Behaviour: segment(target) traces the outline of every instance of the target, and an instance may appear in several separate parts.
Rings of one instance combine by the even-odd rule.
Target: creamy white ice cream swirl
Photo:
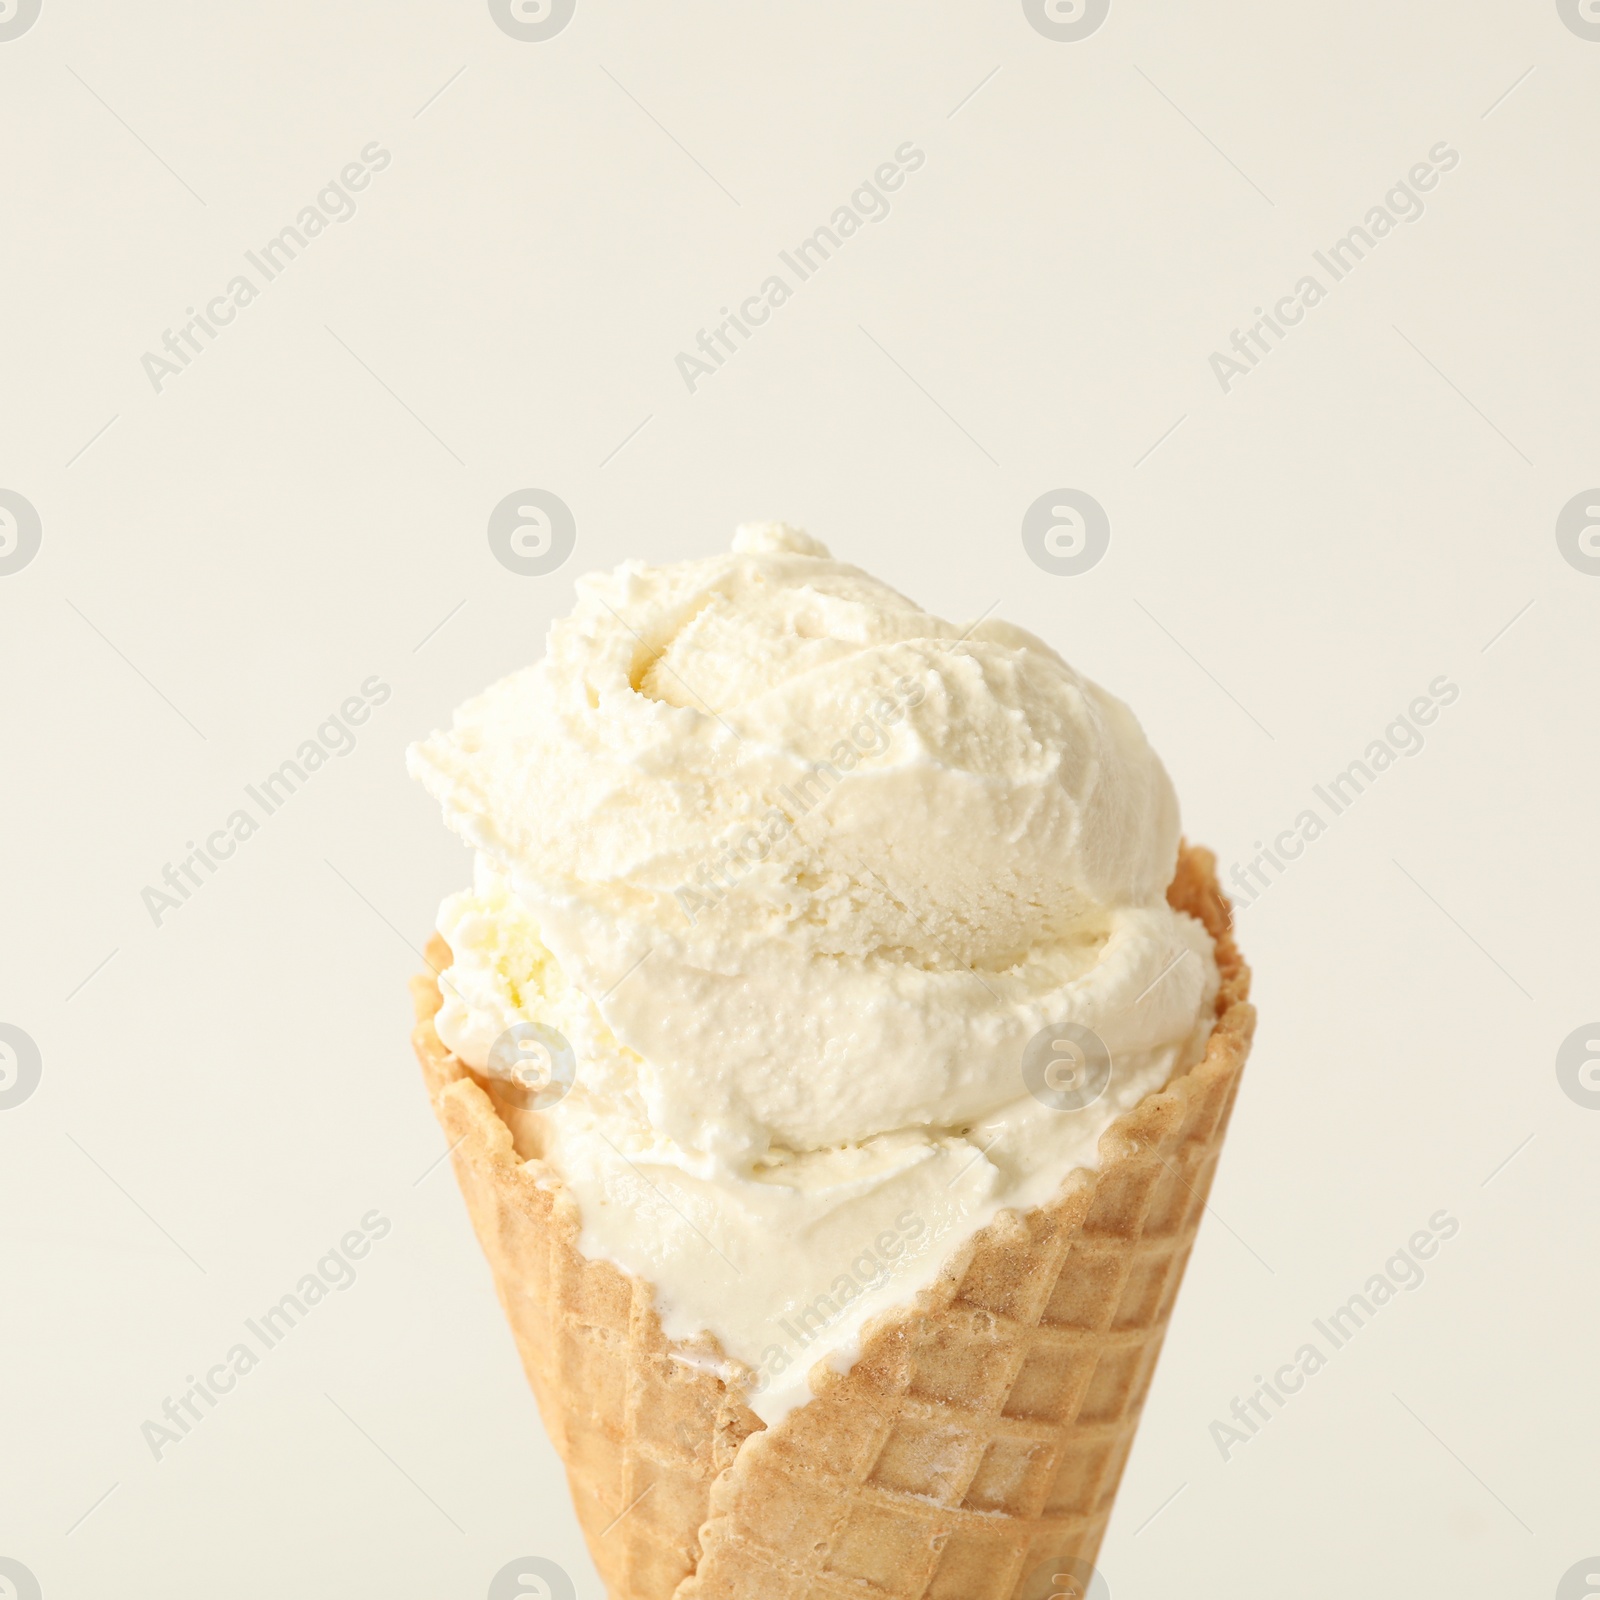
[[[460,708],[453,727],[412,748],[411,766],[479,856],[474,890],[445,901],[439,925],[454,954],[437,1023],[442,1039],[477,1070],[506,1070],[495,1041],[519,1023],[552,1028],[571,1044],[575,1086],[545,1113],[547,1157],[580,1204],[583,1249],[652,1282],[668,1337],[710,1335],[755,1373],[751,1403],[769,1421],[809,1394],[804,1375],[818,1358],[848,1362],[867,1316],[908,1299],[1000,1208],[1042,1204],[1075,1166],[1093,1166],[1104,1126],[1202,1052],[1218,983],[1208,935],[1164,900],[1178,852],[1178,811],[1170,782],[1131,713],[1026,631],[992,620],[967,629],[941,621],[783,524],[742,527],[730,555],[658,569],[634,563],[579,581],[577,610],[551,629],[545,658]]]

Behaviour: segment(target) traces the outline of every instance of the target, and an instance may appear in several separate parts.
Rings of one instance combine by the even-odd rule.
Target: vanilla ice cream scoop
[[[521,1022],[553,1028],[574,1050],[576,1086],[547,1112],[547,1156],[580,1203],[583,1248],[651,1282],[670,1338],[714,1334],[726,1355],[752,1369],[752,1404],[769,1420],[808,1395],[804,1373],[822,1356],[847,1362],[865,1318],[916,1293],[957,1246],[1004,1207],[1042,1204],[1075,1166],[1094,1166],[1096,1139],[1113,1117],[1200,1055],[1218,982],[1208,935],[1164,901],[1180,839],[1173,788],[1132,714],[1032,635],[1004,623],[947,624],[781,523],[741,527],[730,555],[663,568],[633,564],[579,581],[576,611],[551,629],[545,658],[462,707],[452,728],[412,748],[411,766],[479,857],[474,891],[447,900],[439,924],[454,953],[437,1025],[444,1041],[478,1071],[501,1071],[496,1041]],[[1083,1068],[1082,1040],[1109,1067],[1088,1089],[1038,1067],[1057,1046]]]

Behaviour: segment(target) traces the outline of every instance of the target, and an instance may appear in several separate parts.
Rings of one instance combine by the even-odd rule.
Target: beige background
[[[560,1562],[582,1600],[601,1598],[408,1056],[405,983],[439,898],[466,880],[468,860],[403,773],[402,749],[469,693],[532,657],[583,569],[717,551],[741,518],[787,517],[947,616],[999,608],[1134,704],[1176,778],[1191,834],[1242,862],[1441,673],[1461,688],[1417,755],[1399,762],[1240,920],[1264,1021],[1223,1168],[1101,1562],[1114,1600],[1189,1594],[1552,1596],[1573,1563],[1596,1557],[1595,1178],[1600,1119],[1557,1084],[1557,1047],[1597,1015],[1595,634],[1600,582],[1561,557],[1556,514],[1600,478],[1595,179],[1600,47],[1539,3],[1170,6],[1123,0],[1079,43],[1043,38],[1016,3],[627,5],[590,0],[546,43],[515,42],[479,3],[44,5],[33,27],[0,44],[0,212],[4,219],[0,483],[38,509],[42,548],[0,583],[4,796],[0,1017],[39,1046],[38,1089],[1,1114],[0,1554],[31,1570],[47,1600],[79,1594],[479,1596],[514,1556]],[[908,139],[926,164],[736,357],[690,395],[673,358]],[[140,1427],[372,1208],[393,1224],[359,1271],[158,1463]],[[1459,1235],[1280,1415],[1224,1463],[1208,1427],[1443,1207]],[[1207,358],[1444,139],[1458,166],[1258,368],[1223,394]],[[159,928],[140,893],[374,673],[393,693],[326,768]],[[140,359],[374,139],[393,156],[358,202],[158,394]],[[577,552],[551,577],[513,576],[489,552],[490,508],[525,486],[558,494],[577,518]],[[1112,522],[1106,558],[1076,578],[1038,571],[1019,538],[1025,508],[1060,486],[1093,494]]]

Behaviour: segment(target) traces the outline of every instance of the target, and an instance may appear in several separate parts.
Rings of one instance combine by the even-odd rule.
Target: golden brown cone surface
[[[964,1246],[913,1304],[870,1321],[851,1371],[814,1370],[816,1397],[768,1429],[714,1370],[719,1352],[670,1345],[658,1324],[651,1286],[577,1251],[578,1207],[540,1155],[539,1116],[517,1110],[445,1049],[432,1025],[441,995],[432,976],[413,980],[418,1023],[413,1039],[471,1216],[550,1436],[562,1457],[589,1549],[613,1600],[1036,1600],[1073,1588],[1052,1578],[1094,1562],[1210,1184],[1254,1025],[1248,970],[1236,949],[1210,852],[1185,846],[1167,899],[1212,932],[1221,979],[1217,1023],[1203,1060],[1114,1121],[1099,1141],[1100,1172],[1074,1171],[1053,1202],[1025,1213],[1005,1212]],[[437,971],[449,963],[449,951],[437,938],[428,953]]]

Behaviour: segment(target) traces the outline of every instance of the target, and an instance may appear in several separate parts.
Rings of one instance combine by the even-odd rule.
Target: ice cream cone
[[[869,1322],[850,1371],[813,1370],[814,1398],[768,1429],[747,1405],[718,1350],[670,1344],[661,1331],[650,1285],[577,1251],[578,1211],[556,1173],[540,1160],[539,1117],[520,1112],[446,1050],[432,1025],[441,997],[432,977],[415,979],[416,1047],[465,1198],[548,1430],[562,1457],[591,1553],[613,1600],[855,1600],[1043,1600],[1052,1594],[1093,1595],[1088,1583],[1200,1217],[1253,1031],[1248,970],[1237,950],[1209,851],[1185,847],[1167,899],[1211,931],[1221,978],[1216,1025],[1203,1059],[1113,1122],[1100,1140],[1100,1171],[1074,1171],[1050,1205],[1003,1215],[968,1241],[915,1303]],[[442,969],[450,951],[438,940],[429,956]]]

